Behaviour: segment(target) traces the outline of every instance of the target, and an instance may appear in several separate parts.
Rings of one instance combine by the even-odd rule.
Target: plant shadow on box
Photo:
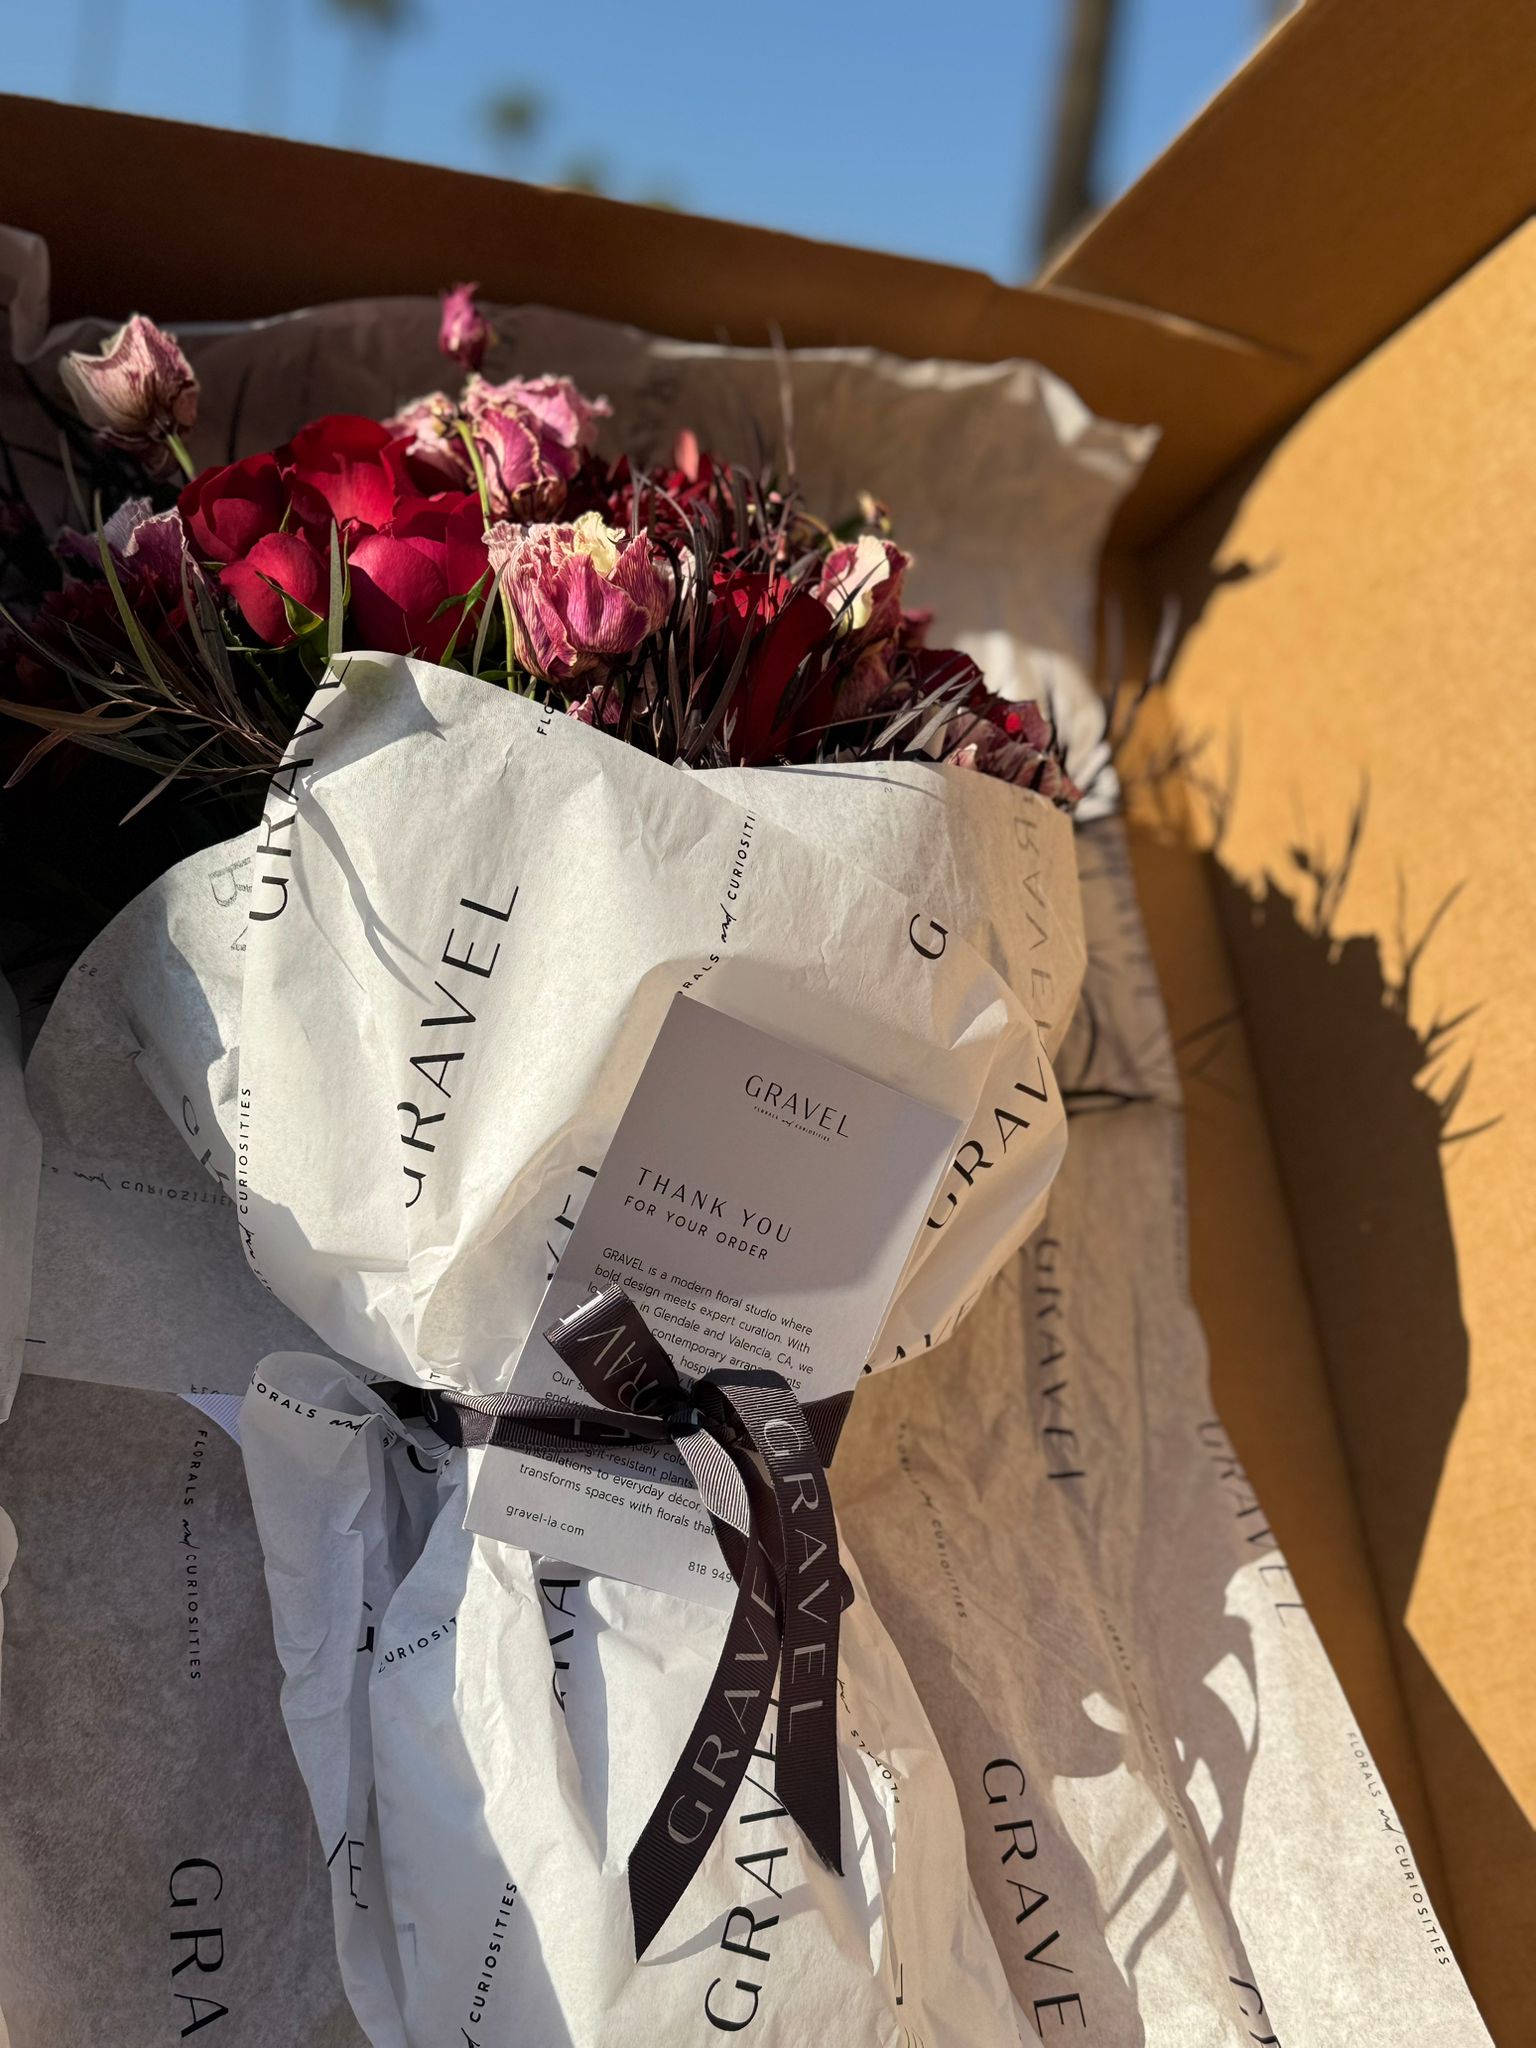
[[[1468,834],[1455,864],[1416,845],[1408,799],[1425,788],[1416,763],[1349,704],[1330,722],[1329,691],[1357,688],[1366,714],[1380,701],[1372,680],[1405,662],[1454,676],[1501,614],[1459,615],[1455,578],[1476,575],[1481,555],[1475,520],[1427,585],[1445,611],[1392,601],[1442,512],[1434,466],[1405,480],[1384,455],[1405,390],[1459,422],[1468,327],[1451,294],[1397,352],[1371,359],[1348,388],[1247,455],[1211,497],[1137,567],[1148,587],[1178,593],[1168,720],[1152,706],[1149,774],[1186,787],[1150,801],[1147,822],[1202,855],[1317,1341],[1421,1791],[1410,1799],[1378,1756],[1471,1990],[1495,2039],[1521,2039],[1528,2028],[1527,1960],[1536,1931],[1536,1835],[1502,1771],[1518,1754],[1468,1651],[1486,1594],[1457,1622],[1450,1555],[1484,1532],[1459,1569],[1520,1577],[1523,1557],[1467,1514],[1467,1426],[1486,1445],[1487,1395],[1474,1402],[1473,1346],[1486,1346],[1488,1371],[1508,1373],[1518,1353],[1500,1329],[1485,1257],[1464,1288],[1455,1233],[1468,1227],[1458,1181],[1519,1188],[1519,1098],[1505,1079],[1507,1026],[1492,1008],[1503,989],[1485,933],[1494,909],[1515,922],[1516,896],[1488,866],[1489,835]],[[1364,614],[1292,691],[1285,663],[1304,658],[1341,567]],[[1303,741],[1315,720],[1340,752],[1321,777],[1324,808],[1275,752]],[[1466,461],[1487,505],[1525,471],[1521,457],[1474,445]],[[1349,434],[1379,459],[1352,472],[1333,511],[1308,503]],[[1264,1494],[1283,1546],[1305,1504],[1305,1479]],[[1470,689],[1457,717],[1469,729],[1497,714],[1498,696]],[[1303,846],[1276,790],[1290,785],[1291,818],[1310,812],[1323,829]],[[1436,321],[1456,325],[1448,361],[1432,349]],[[1468,293],[1506,288],[1498,261]],[[1346,1644],[1324,1636],[1343,1676],[1353,1664]],[[1484,1064],[1477,1045],[1485,1002],[1493,1041]],[[1519,1645],[1512,1642],[1504,1684],[1518,1685]],[[1201,1065],[1185,1069],[1192,1112]]]
[[[1276,1155],[1322,1344],[1399,1678],[1420,1751],[1451,1752],[1457,1782],[1475,1782],[1490,1853],[1527,1844],[1529,1829],[1513,1797],[1413,1639],[1410,1614],[1414,1585],[1449,1448],[1468,1389],[1469,1352],[1444,1175],[1454,1148],[1487,1142],[1499,1119],[1457,1116],[1473,1054],[1455,1056],[1455,1022],[1421,1037],[1407,1019],[1410,976],[1395,982],[1386,973],[1375,938],[1333,939],[1327,923],[1348,881],[1348,857],[1329,874],[1300,854],[1294,896],[1269,881],[1256,897],[1213,856],[1207,863],[1226,941],[1242,985],[1286,989],[1287,1004],[1246,1003],[1243,1014],[1276,1147]],[[1454,1076],[1437,1096],[1429,1081],[1448,1064]],[[1438,914],[1414,946],[1431,943]]]
[[[1241,727],[1220,775],[1205,769],[1211,735],[1175,743],[1150,774],[1187,778],[1214,827],[1214,844],[1200,859],[1241,999],[1235,1019],[1245,1034],[1314,1322],[1396,1676],[1431,1815],[1453,1795],[1475,1815],[1483,1867],[1514,1936],[1529,1907],[1518,1896],[1532,1853],[1531,1830],[1508,1785],[1414,1638],[1413,1595],[1452,1441],[1468,1395],[1470,1352],[1445,1175],[1461,1149],[1496,1142],[1501,1114],[1463,1108],[1475,1067],[1476,1001],[1419,1031],[1410,1020],[1416,971],[1456,913],[1456,888],[1415,928],[1395,935],[1403,969],[1392,975],[1375,935],[1337,936],[1355,862],[1371,831],[1368,783],[1333,835],[1335,849],[1289,846],[1282,879],[1247,882],[1224,862],[1222,836],[1239,796]],[[1437,1912],[1460,1951],[1467,1911],[1449,1843],[1424,1840],[1413,1830]],[[1219,1031],[1197,1032],[1180,1065],[1192,1109],[1201,1086],[1223,1086]],[[1217,590],[1266,572],[1269,565],[1237,561],[1198,584],[1186,633]],[[1499,2026],[1498,1989],[1473,1979],[1489,2025]]]

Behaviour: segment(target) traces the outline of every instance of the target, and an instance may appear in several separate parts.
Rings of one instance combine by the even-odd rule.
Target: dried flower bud
[[[472,372],[479,369],[489,346],[495,338],[494,331],[476,304],[477,283],[458,284],[443,296],[439,333],[439,347],[442,353]]]
[[[485,478],[489,508],[497,520],[549,520],[559,513],[565,499],[567,485],[595,446],[599,421],[611,411],[605,399],[588,400],[568,378],[513,379],[494,386],[478,376],[469,377],[462,402]]]
[[[100,354],[70,353],[61,364],[61,378],[81,417],[97,431],[103,441],[152,462],[163,456],[169,438],[189,431],[197,417],[198,383],[177,341],[141,315],[134,315],[106,344]]]

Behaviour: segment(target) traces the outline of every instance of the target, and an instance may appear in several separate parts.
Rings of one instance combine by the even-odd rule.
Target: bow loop
[[[661,1413],[707,1508],[739,1590],[714,1680],[681,1756],[630,1857],[629,1877],[637,1957],[643,1954],[682,1895],[729,1810],[765,1721],[775,1675],[779,1686],[774,1785],[822,1862],[841,1872],[841,1803],[836,1741],[838,1637],[847,1586],[817,1433],[787,1381],[768,1369],[716,1369],[686,1384],[624,1290],[612,1286],[543,1333],[552,1346],[595,1396],[612,1406],[615,1373],[625,1389],[644,1372],[636,1403]]]
[[[625,1291],[613,1285],[543,1333],[597,1408],[509,1393],[485,1397],[399,1386],[379,1388],[402,1418],[422,1415],[451,1444],[535,1449],[549,1455],[599,1446],[673,1443],[707,1512],[738,1589],[716,1672],[689,1738],[631,1854],[628,1875],[638,1959],[660,1931],[709,1849],[744,1778],[771,1703],[776,1703],[775,1790],[823,1863],[841,1873],[841,1792],[837,1756],[837,1683],[840,1616],[853,1595],[841,1562],[826,1473],[851,1398],[843,1394],[803,1406],[782,1376],[765,1368],[718,1368],[686,1381]]]

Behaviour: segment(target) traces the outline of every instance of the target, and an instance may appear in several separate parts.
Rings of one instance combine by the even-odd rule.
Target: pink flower
[[[439,390],[412,401],[385,424],[389,433],[405,443],[404,453],[407,460],[461,489],[472,487],[473,477],[467,451],[455,425],[459,415],[455,402]]]
[[[600,420],[611,416],[611,407],[606,399],[587,400],[569,378],[546,376],[529,380],[512,379],[499,386],[474,378],[465,393],[465,409],[472,414],[488,406],[511,407],[532,416],[538,425],[545,454],[568,479],[596,446]]]
[[[107,524],[105,531],[110,544],[120,548],[124,563],[130,570],[166,578],[174,586],[179,582],[182,565],[188,554],[187,536],[179,511],[174,508],[158,515],[150,514],[147,500],[130,500]],[[114,539],[112,529],[117,522],[122,540]]]
[[[179,579],[181,561],[186,551],[186,534],[178,511],[152,516],[150,498],[143,496],[127,498],[101,526],[99,535],[65,527],[55,537],[52,548],[57,558],[66,565],[76,561],[87,565],[93,574],[100,569],[100,541],[105,541],[121,569],[131,569],[136,573],[169,574],[173,581]]]
[[[845,717],[860,717],[873,708],[891,685],[891,658],[905,630],[901,588],[912,559],[892,543],[866,533],[857,542],[840,544],[829,553],[814,593],[830,611],[847,643],[847,665],[837,698],[838,714]]]
[[[834,615],[840,632],[862,635],[869,641],[890,641],[902,628],[901,586],[912,559],[892,543],[866,533],[857,542],[843,543],[830,551],[814,593]]]
[[[662,623],[672,602],[673,580],[670,568],[644,535],[628,540],[593,510],[568,525],[542,524],[520,529],[499,521],[485,535],[491,566],[512,610],[515,658],[527,671],[562,684],[634,652]]]
[[[623,694],[618,688],[608,682],[599,682],[582,698],[572,701],[567,708],[567,715],[579,722],[613,731],[617,731],[623,712]]]
[[[474,417],[472,428],[475,445],[485,479],[488,508],[495,517],[519,520],[547,518],[559,512],[566,495],[566,478],[546,459],[541,438],[532,417],[514,410],[486,409]]]
[[[495,338],[493,330],[475,302],[478,284],[458,284],[443,296],[439,333],[439,347],[442,353],[461,364],[469,371],[478,371],[488,347]]]
[[[466,386],[463,403],[486,474],[491,510],[500,517],[550,516],[564,503],[565,487],[597,444],[598,421],[612,411],[605,400],[588,401],[569,379],[550,377],[493,384],[473,375]]]
[[[176,339],[137,313],[109,339],[99,354],[69,353],[60,365],[61,378],[82,419],[96,430],[102,441],[153,463],[165,459],[167,436],[186,433],[197,417],[198,383]]]

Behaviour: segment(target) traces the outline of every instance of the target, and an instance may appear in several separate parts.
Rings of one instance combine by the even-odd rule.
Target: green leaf
[[[484,589],[490,573],[487,569],[468,593],[461,598],[447,599],[434,615],[434,620],[456,604],[460,606],[460,612],[449,640],[440,658],[441,665],[448,666],[452,664],[455,650],[473,605]]]
[[[482,611],[475,639],[470,665],[470,673],[484,680],[482,664],[490,623],[496,609],[488,596]],[[507,653],[510,659],[510,647]]]
[[[328,663],[334,664],[342,650],[347,579],[340,549],[337,524],[333,519],[331,530],[330,577],[326,651]]]

